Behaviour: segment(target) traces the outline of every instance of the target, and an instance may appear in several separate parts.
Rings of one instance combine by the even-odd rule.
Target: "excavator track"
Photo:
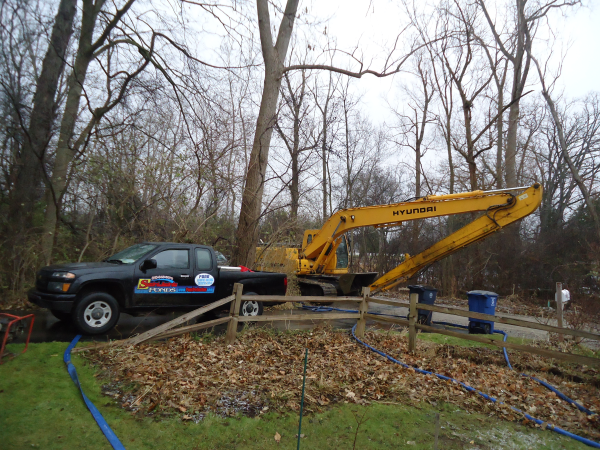
[[[302,295],[307,296],[319,296],[334,297],[338,295],[337,290],[335,285],[330,283],[299,277],[298,282]]]

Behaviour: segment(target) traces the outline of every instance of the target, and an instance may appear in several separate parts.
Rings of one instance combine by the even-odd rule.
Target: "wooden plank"
[[[232,301],[235,297],[231,295],[185,314],[173,320],[145,332],[139,335],[123,341],[123,345],[135,345],[150,339],[154,336],[173,328],[216,308]]]
[[[525,320],[512,318],[501,315],[491,315],[480,313],[472,312],[451,308],[434,305],[418,304],[416,308],[431,311],[470,318],[478,319],[528,328],[535,329],[574,336],[595,340],[600,340],[600,335],[580,330],[575,330],[553,326]]]
[[[392,317],[377,315],[368,313],[364,315],[367,319],[371,319],[384,322],[392,323],[408,327],[409,326],[409,322],[408,320]]]
[[[570,362],[592,366],[600,366],[600,358],[594,358],[566,353],[532,347],[524,345],[487,338],[482,335],[473,335],[451,331],[450,330],[440,329],[416,323],[415,327],[422,330],[445,335],[492,345],[502,348],[504,347],[516,350],[537,354],[542,356],[564,360]],[[409,326],[409,321],[395,318],[370,314],[366,314],[367,318],[379,321],[398,324],[405,326]]]
[[[265,303],[272,302],[362,302],[362,297],[352,296],[338,296],[334,297],[314,296],[282,296],[260,295],[249,296],[243,295],[241,300],[249,300],[260,301]]]
[[[173,329],[162,333],[151,339],[154,340],[168,338],[192,332],[220,325],[229,322],[231,318],[228,316],[216,319],[209,321],[196,324]]]
[[[501,323],[557,333],[561,333],[593,340],[600,340],[600,335],[581,330],[576,330],[549,325],[539,323],[521,319],[517,319],[499,314],[494,316],[481,313],[471,312],[458,309],[434,305],[417,304],[417,309],[420,309],[465,317],[470,318],[479,319]],[[410,307],[410,303],[391,301],[373,297],[369,297],[369,302],[382,304],[399,307]]]
[[[416,349],[416,330],[415,326],[417,318],[417,312],[416,305],[418,301],[418,294],[414,293],[410,294],[409,323],[409,342],[408,346],[409,352],[414,352]]]
[[[360,313],[313,313],[311,314],[296,314],[272,315],[250,316],[239,316],[239,322],[258,322],[281,321],[305,321],[326,320],[349,319],[360,319]]]
[[[360,317],[357,323],[355,334],[359,337],[364,337],[364,335],[366,324],[366,319],[364,316],[368,309],[368,304],[367,299],[370,291],[370,287],[363,287],[362,291],[363,295],[363,299],[360,305],[359,311]]]
[[[233,289],[235,299],[232,303],[230,311],[230,319],[225,339],[226,346],[234,343],[236,338],[239,313],[242,303],[242,299],[243,285],[239,283],[235,283]]]
[[[399,307],[404,307],[409,308],[410,304],[410,303],[395,301],[378,298],[373,297],[369,297],[368,301],[370,302],[392,306]]]
[[[591,366],[600,366],[600,358],[595,358],[555,351],[537,348],[520,344],[487,338],[482,335],[475,335],[465,334],[448,330],[435,328],[427,325],[416,324],[417,329],[459,338],[488,344],[502,348],[504,347],[520,351],[532,353],[551,358],[560,359],[568,362]]]
[[[155,336],[148,340],[156,340],[175,336],[219,325],[229,321],[231,317],[227,316],[227,317],[216,319],[198,324],[177,328],[167,331]],[[117,340],[109,342],[100,343],[95,345],[84,347],[77,347],[72,350],[72,353],[76,353],[104,348],[112,346],[121,346],[129,339],[125,339],[121,340]]]

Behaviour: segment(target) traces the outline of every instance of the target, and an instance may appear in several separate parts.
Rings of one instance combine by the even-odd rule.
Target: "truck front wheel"
[[[263,306],[262,302],[258,301],[244,301],[241,303],[239,315],[242,316],[258,316],[263,314]],[[258,295],[252,292],[247,292],[249,293],[244,293],[244,295]]]
[[[118,304],[114,297],[109,294],[102,292],[93,292],[83,297],[77,304],[72,314],[73,322],[77,329],[84,334],[91,335],[104,334],[113,328],[118,322],[120,313]]]

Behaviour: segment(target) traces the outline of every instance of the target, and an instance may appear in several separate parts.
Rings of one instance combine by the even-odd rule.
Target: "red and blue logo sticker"
[[[197,286],[180,286],[171,276],[154,276],[150,278],[139,279],[135,291],[136,294],[207,294],[214,293],[215,289],[214,285],[214,278],[209,275],[210,279],[200,276],[204,276],[208,274],[201,274],[196,277],[196,282]],[[198,276],[200,278],[200,284]]]

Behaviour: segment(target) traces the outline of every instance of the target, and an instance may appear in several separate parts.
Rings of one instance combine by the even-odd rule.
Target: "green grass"
[[[433,449],[436,411],[440,413],[439,449],[477,448],[546,449],[584,449],[584,445],[550,432],[533,429],[481,415],[468,414],[449,404],[434,407],[424,404],[414,406],[390,404],[372,404],[368,407],[342,403],[322,413],[306,415],[303,421],[301,449],[324,449],[353,448],[357,424],[355,417],[365,415],[357,436],[357,449]],[[0,447],[10,449],[111,449],[86,407],[77,389],[69,377],[62,360],[66,343],[31,344],[27,352],[0,366],[0,426],[2,434]],[[82,357],[74,354],[73,359],[85,392],[98,408],[127,449],[296,449],[297,414],[280,415],[269,413],[257,418],[238,417],[226,419],[210,416],[199,423],[183,422],[176,416],[162,420],[136,417],[118,407],[113,400],[101,394],[101,380],[94,376],[96,372]],[[282,436],[278,445],[274,437],[277,432]],[[10,346],[9,350],[16,351],[23,346]]]
[[[498,347],[488,344],[478,342],[435,333],[419,333],[417,336],[418,339],[439,344],[455,345],[465,347],[483,347],[501,351]],[[566,351],[576,354],[591,357],[600,358],[600,350],[593,349],[585,345],[578,345]],[[531,345],[534,341],[530,339],[518,337],[513,337],[509,336],[507,339],[508,342],[525,345]],[[503,336],[499,334],[492,334],[490,335],[480,335],[486,338],[501,341],[503,340]]]
[[[494,349],[498,349],[498,347],[492,345],[455,337],[434,333],[420,333],[416,336],[419,339],[439,344],[443,344],[456,345],[466,347],[482,347]],[[526,338],[512,337],[508,337],[507,340],[509,342],[526,345],[531,343],[532,341]],[[492,334],[490,335],[478,335],[483,337],[495,340],[502,341],[504,337],[498,334]]]

